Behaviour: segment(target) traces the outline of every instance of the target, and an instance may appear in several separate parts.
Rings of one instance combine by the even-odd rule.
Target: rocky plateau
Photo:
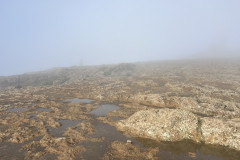
[[[188,159],[238,160],[240,155],[240,59],[218,60],[184,60],[111,65],[93,66],[84,66],[54,69],[46,71],[7,77],[0,77],[0,159],[105,159]],[[115,105],[117,109],[98,115],[93,114],[103,105],[108,106]],[[128,139],[133,143],[127,143]]]

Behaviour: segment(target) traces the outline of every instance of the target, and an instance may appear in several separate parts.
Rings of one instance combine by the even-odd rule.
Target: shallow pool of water
[[[234,151],[235,150],[230,150],[224,147],[219,147],[209,145],[201,144],[197,144],[191,141],[171,142],[158,142],[148,139],[140,138],[136,138],[137,141],[141,143],[144,147],[158,147],[160,151],[159,151],[158,155],[161,160],[239,160],[240,154],[240,152]]]
[[[11,143],[3,142],[5,143],[0,143],[0,159],[3,160],[20,160],[24,159],[24,151],[23,153],[22,148],[23,144]]]
[[[13,108],[6,111],[7,112],[19,112],[27,110],[27,108]]]
[[[95,102],[95,100],[89,99],[84,99],[74,98],[72,99],[67,99],[63,101],[65,102],[78,103],[86,103],[86,104]]]
[[[49,112],[54,111],[52,109],[48,108],[38,108],[35,110],[45,112]]]
[[[94,159],[99,160],[97,159],[102,159],[104,155],[105,154],[109,151],[109,147],[110,147],[112,142],[116,141],[120,141],[125,142],[128,140],[131,140],[135,145],[139,144],[140,145],[137,141],[132,138],[128,137],[124,135],[120,132],[114,127],[110,125],[97,120],[95,120],[94,123],[93,123],[96,128],[95,129],[95,134],[91,137],[100,138],[104,137],[104,141],[102,142],[88,142],[90,141],[85,142],[81,142],[80,145],[83,145],[86,149],[86,153],[85,151],[83,155],[76,156],[78,157],[75,159]]]
[[[121,117],[120,117],[112,117],[110,118],[116,121],[123,120],[125,119]]]
[[[67,129],[67,128],[72,127],[78,126],[77,125],[81,122],[77,120],[57,120],[61,125],[61,126],[57,128],[49,127],[48,128],[49,133],[54,136],[57,137],[61,137],[63,134]]]
[[[31,113],[30,115],[29,113],[30,119],[31,120],[37,120],[38,119],[37,115],[39,114],[35,113]]]
[[[100,105],[97,109],[95,109],[92,111],[90,113],[96,116],[106,116],[109,112],[120,109],[120,106],[119,106],[112,104],[102,104],[104,105]]]
[[[43,137],[41,136],[27,142],[21,143],[12,143],[6,142],[0,143],[0,160],[21,160],[26,159],[25,155],[27,151],[24,147],[24,145],[30,143],[34,141],[38,141]],[[31,148],[31,151],[37,154],[37,153],[45,150],[45,147],[39,146],[33,146],[33,148]],[[41,159],[51,159],[49,160],[57,159],[57,157],[56,156],[52,154],[47,153],[43,155],[42,155]],[[27,159],[29,159],[28,157]]]

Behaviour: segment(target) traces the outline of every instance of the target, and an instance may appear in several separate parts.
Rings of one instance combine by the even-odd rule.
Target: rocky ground
[[[240,64],[238,60],[218,60],[198,61],[177,61],[131,64],[124,64],[113,66],[94,67],[78,73],[74,78],[70,77],[65,83],[43,86],[6,87],[0,90],[0,150],[1,148],[0,159],[201,159],[199,152],[209,155],[216,154],[214,159],[238,159],[240,150]],[[192,141],[186,144],[185,149],[190,144],[194,146],[210,146],[214,151],[204,149],[188,150],[177,154],[181,147],[174,153],[165,146],[179,146],[175,143],[186,141]],[[121,107],[99,118],[91,112],[102,104],[115,104]],[[76,103],[64,101],[73,98],[84,98],[96,100],[90,103]],[[145,138],[144,143],[137,138]],[[133,143],[127,143],[128,138]]]

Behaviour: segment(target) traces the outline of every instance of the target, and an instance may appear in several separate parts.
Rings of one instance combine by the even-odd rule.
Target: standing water
[[[90,103],[96,102],[94,101],[96,100],[88,99],[84,99],[74,98],[72,99],[67,99],[63,101],[65,102],[78,103],[87,103],[85,104]]]
[[[95,115],[96,116],[105,116],[110,112],[115,110],[120,109],[120,107],[116,105],[112,104],[103,104],[105,105],[100,105],[100,107],[97,107],[99,108],[93,110],[92,112],[91,110],[91,114]]]

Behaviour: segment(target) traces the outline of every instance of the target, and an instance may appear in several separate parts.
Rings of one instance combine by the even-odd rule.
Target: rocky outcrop
[[[240,129],[236,122],[232,123],[220,119],[212,118],[200,118],[196,115],[188,111],[180,109],[169,109],[166,108],[162,109],[156,109],[142,110],[135,113],[132,116],[125,120],[120,121],[117,125],[118,129],[125,132],[130,135],[136,137],[140,137],[153,139],[159,141],[171,141],[192,140],[196,142],[203,142],[207,144],[218,145],[225,146],[236,150],[240,150]]]
[[[135,95],[131,97],[130,96],[130,101],[136,103],[147,105],[159,106],[163,106],[165,105],[164,100],[159,94],[149,94],[145,95],[137,94],[139,95]]]
[[[237,125],[234,125],[222,120],[213,118],[202,118],[201,120],[202,126],[201,124],[201,129],[203,141],[207,144],[220,145],[229,147],[233,149],[240,150],[240,130],[239,130]]]
[[[161,141],[179,141],[185,139],[189,139],[193,140],[198,141],[198,131],[197,133],[198,125],[198,120],[197,116],[190,112],[178,109],[152,109],[148,110],[142,110],[134,114],[129,118],[126,120],[120,121],[118,124],[118,128],[123,131],[127,131],[130,135],[137,136],[146,137],[144,138],[149,138]]]

